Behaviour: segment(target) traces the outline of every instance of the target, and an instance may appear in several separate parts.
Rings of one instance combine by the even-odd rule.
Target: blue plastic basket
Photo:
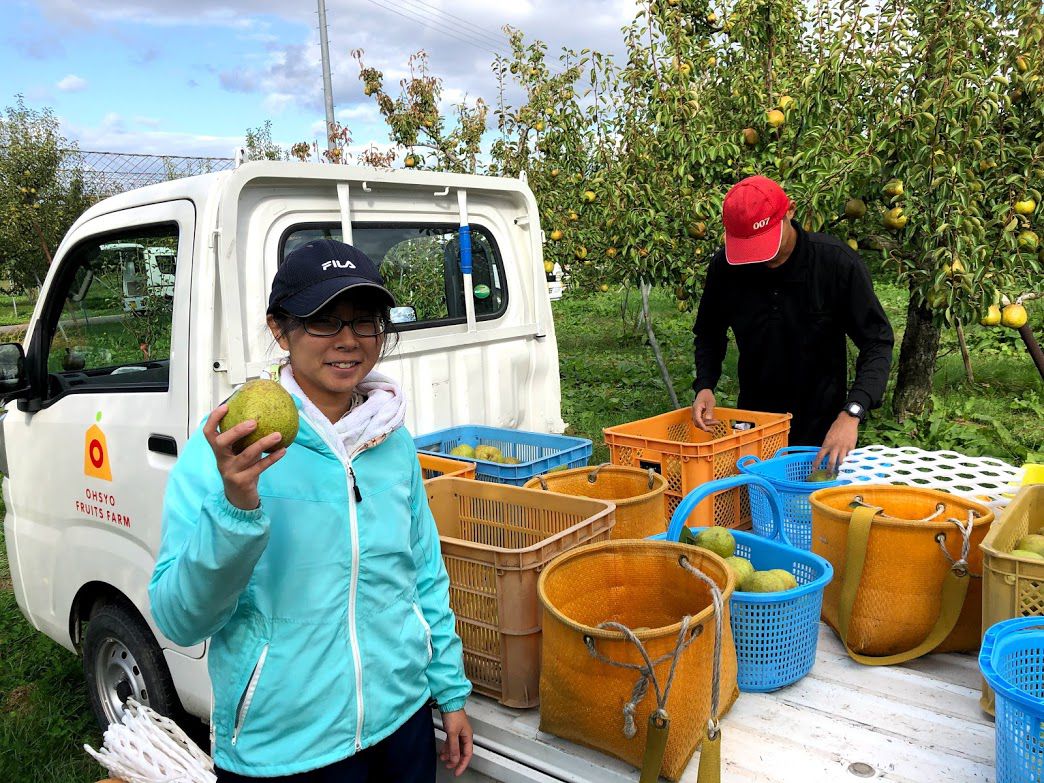
[[[734,592],[730,601],[731,625],[737,652],[739,689],[745,692],[767,692],[776,690],[799,680],[810,671],[815,661],[824,588],[833,578],[833,567],[824,558],[793,546],[778,523],[781,515],[780,497],[768,482],[759,477],[740,475],[704,484],[686,496],[673,514],[668,531],[652,538],[679,541],[685,519],[704,498],[718,492],[740,486],[758,487],[763,491],[777,524],[773,527],[773,540],[749,532],[730,530],[736,541],[736,555],[749,559],[757,570],[784,569],[794,574],[799,586],[783,592],[769,593]],[[695,533],[707,528],[689,528]]]
[[[813,491],[849,483],[848,479],[842,479],[820,482],[806,482],[805,478],[811,473],[818,447],[783,447],[773,457],[763,461],[752,455],[741,457],[737,460],[737,467],[741,473],[765,479],[778,493],[782,509],[782,528],[792,544],[807,551],[812,550],[812,518],[809,496]],[[763,492],[749,492],[752,516],[752,525],[755,532],[766,537],[773,537],[774,524],[770,505]]]
[[[996,718],[996,763],[997,783],[1042,783],[1044,779],[1044,617],[1021,617],[1003,621],[990,627],[985,634],[979,656],[979,664],[983,675],[995,694]]]
[[[461,425],[413,437],[418,452],[449,457],[452,449],[463,444],[475,447],[482,445],[493,446],[499,449],[503,456],[518,459],[518,464],[506,464],[452,455],[454,459],[467,460],[476,463],[476,479],[486,481],[521,486],[534,477],[560,466],[567,468],[587,466],[592,453],[592,442],[588,439],[552,434],[547,434],[478,425]]]

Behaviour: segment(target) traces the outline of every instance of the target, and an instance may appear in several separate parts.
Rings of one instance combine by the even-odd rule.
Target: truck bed
[[[851,662],[832,630],[821,623],[816,663],[809,675],[793,685],[770,694],[743,694],[722,722],[722,783],[828,783],[866,778],[905,783],[967,783],[994,780],[994,721],[979,709],[980,677],[975,655],[949,654],[929,656],[898,667],[868,667]],[[476,755],[471,771],[458,781],[559,782],[634,783],[638,771],[622,762],[539,731],[538,710],[513,710],[478,696],[467,707],[476,733]],[[686,783],[697,782],[698,753],[680,779]]]

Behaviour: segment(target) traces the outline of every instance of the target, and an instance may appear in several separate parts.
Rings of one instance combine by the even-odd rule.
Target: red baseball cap
[[[779,250],[782,239],[782,223],[790,206],[790,200],[778,183],[764,176],[752,176],[742,180],[731,188],[723,200],[722,216],[725,233],[725,250],[727,262],[732,265],[764,262],[773,258]]]

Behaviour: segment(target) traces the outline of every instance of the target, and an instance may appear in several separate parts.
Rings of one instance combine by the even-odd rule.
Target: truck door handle
[[[176,440],[171,436],[151,434],[148,439],[148,447],[150,451],[168,455],[176,457],[178,452]]]

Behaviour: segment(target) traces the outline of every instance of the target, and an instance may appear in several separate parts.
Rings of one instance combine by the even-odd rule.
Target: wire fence
[[[66,175],[77,174],[81,176],[87,191],[102,196],[108,195],[143,186],[180,178],[227,170],[234,167],[234,158],[199,157],[94,151],[70,149],[64,151],[62,170]]]

